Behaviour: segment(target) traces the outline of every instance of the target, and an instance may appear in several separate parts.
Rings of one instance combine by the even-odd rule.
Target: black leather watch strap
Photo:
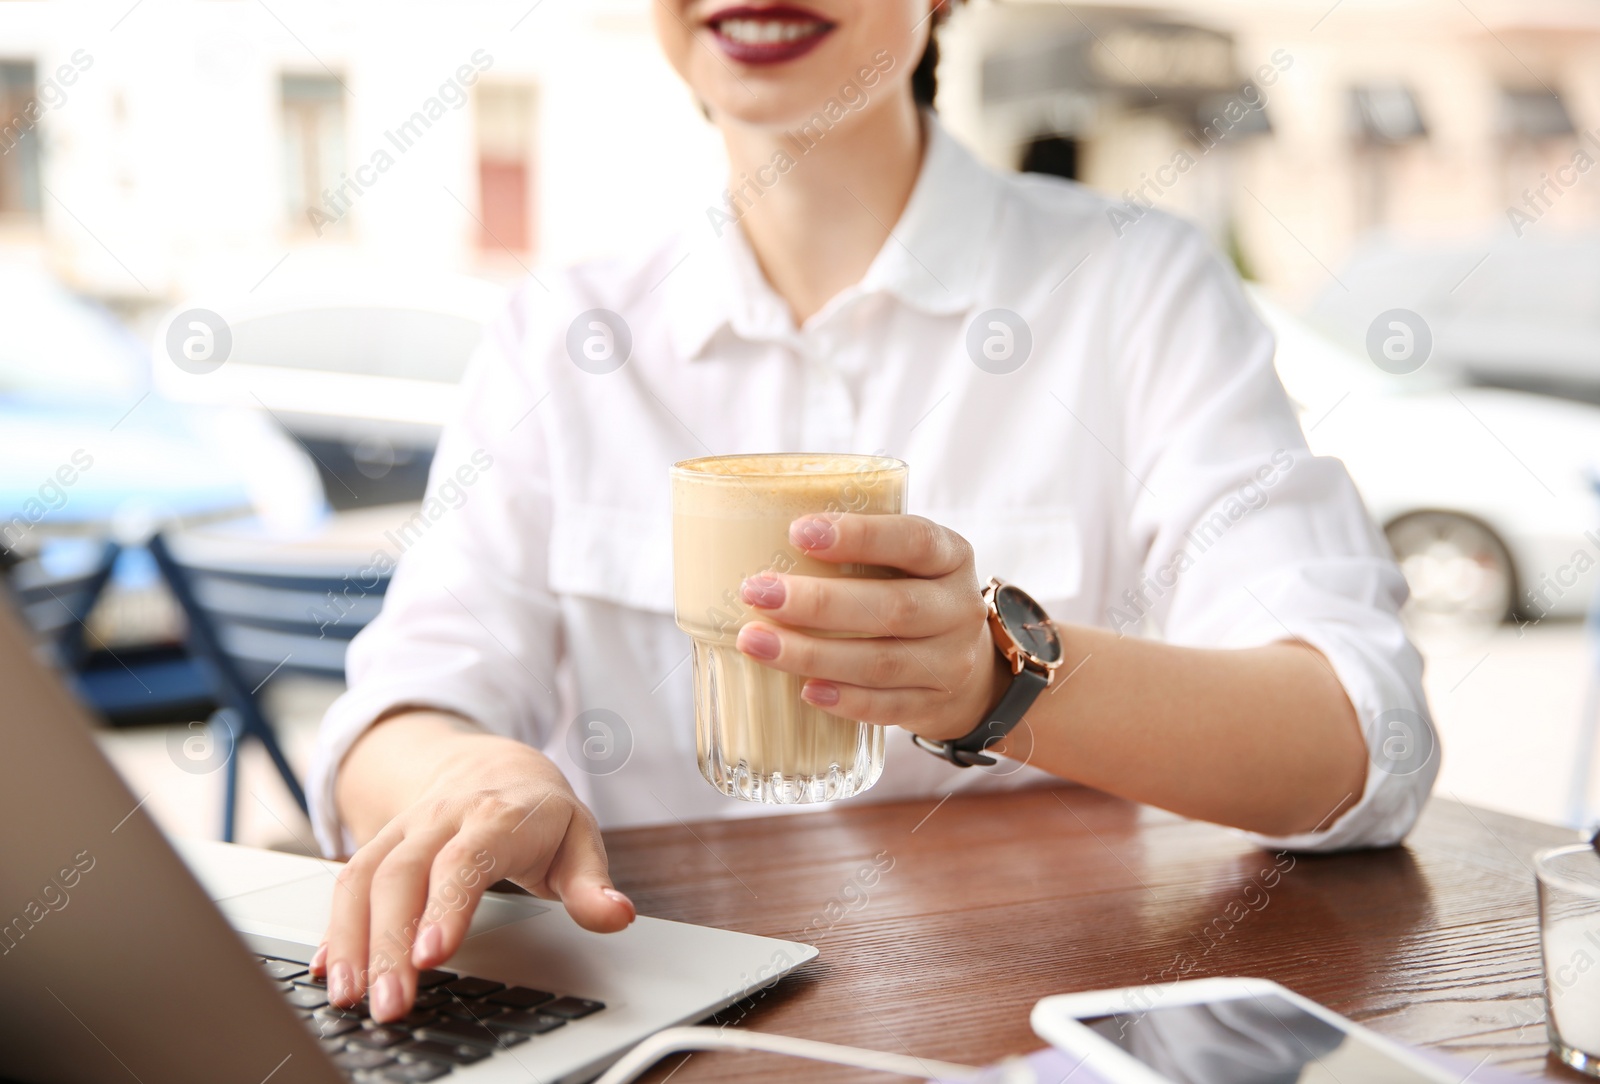
[[[1011,732],[1020,722],[1033,703],[1049,684],[1049,675],[1025,665],[1013,678],[1008,689],[986,719],[966,735],[949,741],[935,742],[913,735],[913,739],[920,747],[961,767],[996,764],[996,759],[983,752]]]

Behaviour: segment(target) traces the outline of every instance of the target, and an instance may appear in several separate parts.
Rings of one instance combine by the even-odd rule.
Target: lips
[[[746,5],[723,8],[704,20],[719,48],[730,58],[741,63],[755,65],[780,63],[795,59],[812,51],[836,28],[836,24],[803,7],[782,4],[758,7]]]

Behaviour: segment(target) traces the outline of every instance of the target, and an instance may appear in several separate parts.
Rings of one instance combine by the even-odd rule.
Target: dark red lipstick
[[[780,63],[795,59],[812,51],[835,29],[836,24],[805,8],[786,3],[768,6],[738,5],[720,9],[705,20],[719,47],[728,57],[741,63],[755,65]]]

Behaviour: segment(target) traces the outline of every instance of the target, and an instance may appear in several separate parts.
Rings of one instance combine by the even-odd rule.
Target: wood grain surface
[[[1440,1048],[1470,1068],[1484,1062],[1538,1078],[1583,1080],[1547,1057],[1531,854],[1576,837],[1569,831],[1435,798],[1403,848],[1333,856],[1273,855],[1233,833],[1080,788],[1061,788],[903,803],[846,803],[819,813],[607,832],[613,877],[643,914],[807,942],[820,948],[817,960],[718,1017],[731,1025],[978,1065],[1042,1047],[1027,1023],[1034,1001],[1057,993],[1212,976],[1267,977],[1400,1041]],[[648,1078],[657,1081],[880,1081],[878,1075],[753,1054],[702,1054],[668,1059]]]

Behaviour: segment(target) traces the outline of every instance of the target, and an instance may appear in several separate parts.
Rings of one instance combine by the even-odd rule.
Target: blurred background
[[[610,254],[663,231],[722,191],[721,146],[653,45],[648,0],[525,0],[423,9],[366,2],[176,3],[0,4],[0,561],[10,588],[104,723],[102,742],[169,831],[310,850],[310,831],[296,801],[317,720],[339,688],[344,643],[378,609],[390,566],[410,541],[434,442],[483,321],[534,268]],[[1407,618],[1428,660],[1428,690],[1446,750],[1439,793],[1548,821],[1591,823],[1597,652],[1586,626],[1600,576],[1600,52],[1600,0],[1180,0],[1144,6],[1050,0],[972,0],[942,31],[939,111],[956,134],[994,166],[1067,176],[1114,196],[1126,224],[1154,205],[1198,221],[1240,271],[1279,342],[1278,366],[1315,451],[1345,460],[1400,561],[1415,594]]]

